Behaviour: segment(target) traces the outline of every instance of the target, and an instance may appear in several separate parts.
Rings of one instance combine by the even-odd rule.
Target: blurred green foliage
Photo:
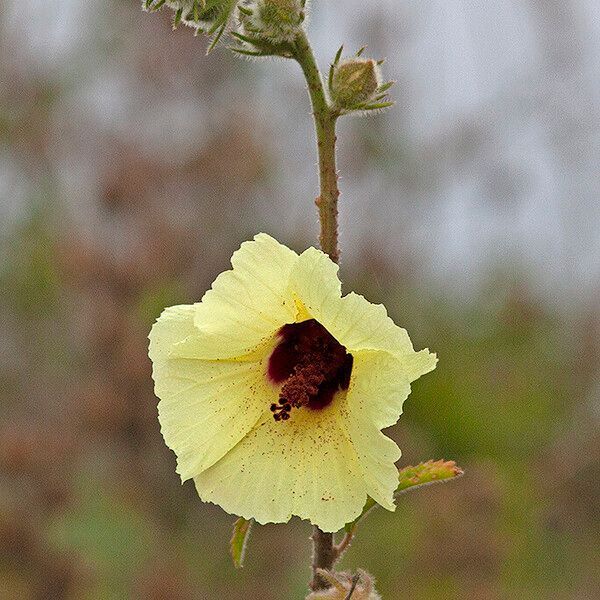
[[[399,426],[390,430],[405,452],[404,465],[432,457],[456,459],[467,472],[460,481],[400,497],[396,515],[377,510],[359,529],[356,541],[343,560],[343,567],[363,566],[375,575],[385,598],[444,599],[525,597],[530,598],[583,598],[598,582],[592,566],[600,556],[596,541],[599,532],[596,510],[581,514],[579,502],[596,503],[600,495],[597,478],[585,488],[588,499],[569,496],[570,477],[587,478],[594,456],[594,430],[585,427],[584,401],[597,364],[596,346],[572,341],[585,338],[588,325],[583,315],[574,328],[566,328],[564,318],[534,300],[523,283],[493,276],[489,291],[460,305],[426,294],[409,280],[384,288],[361,276],[353,280],[357,290],[376,300],[385,300],[394,319],[413,330],[417,347],[428,344],[440,357],[439,369],[416,383]],[[39,598],[45,588],[18,560],[40,560],[47,577],[58,577],[66,560],[72,572],[57,598],[302,598],[306,577],[308,525],[256,527],[243,571],[235,573],[227,553],[232,519],[217,508],[202,506],[190,484],[178,486],[171,453],[163,445],[158,428],[145,356],[123,355],[106,361],[102,377],[120,383],[120,360],[128,374],[139,359],[145,364],[133,391],[151,410],[136,410],[122,421],[82,419],[79,392],[62,406],[76,417],[62,416],[60,435],[77,439],[71,457],[55,457],[70,467],[62,471],[64,496],[47,498],[45,475],[37,473],[36,461],[43,465],[44,429],[31,439],[23,428],[0,447],[5,482],[13,480],[2,504],[4,541],[26,535],[10,521],[24,509],[19,504],[24,488],[38,487],[43,496],[27,507],[32,530],[25,536],[34,547],[15,557],[15,546],[4,546],[0,580],[8,588]],[[60,239],[35,215],[14,232],[13,252],[3,273],[6,314],[18,320],[35,318],[40,332],[47,321],[65,322],[68,305],[57,301],[76,288],[52,248],[60,247]],[[163,306],[190,300],[180,279],[161,276],[122,294],[119,306],[131,328],[143,337]],[[10,432],[19,421],[18,411],[4,412],[4,428]],[[91,378],[92,365],[84,360],[77,368],[75,380]],[[111,332],[114,345],[122,344],[123,330]],[[98,343],[92,339],[87,354],[95,355]],[[24,371],[12,393],[26,384]],[[108,412],[114,402],[101,396]],[[356,275],[370,272],[356,264]],[[145,353],[144,342],[134,351]],[[574,445],[565,456],[563,446]],[[50,373],[37,374],[42,382]]]
[[[59,281],[54,258],[54,244],[52,234],[47,225],[47,210],[40,206],[36,206],[31,217],[26,219],[10,236],[5,245],[6,252],[0,265],[0,297],[3,303],[10,304],[13,309],[24,316],[49,316],[56,308],[59,291]]]

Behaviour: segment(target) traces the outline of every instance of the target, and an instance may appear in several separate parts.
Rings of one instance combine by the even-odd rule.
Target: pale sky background
[[[398,104],[384,115],[341,123],[340,164],[342,171],[341,230],[345,261],[370,243],[396,260],[414,259],[428,281],[452,295],[469,297],[492,267],[526,271],[540,297],[565,305],[594,302],[600,287],[600,3],[593,0],[422,0],[316,1],[309,30],[323,68],[343,41],[350,50],[367,43],[372,54],[386,56],[385,75],[399,82],[393,92]],[[279,201],[267,210],[257,198],[258,221],[281,238],[299,231],[317,232],[314,216],[305,200],[316,192],[315,156],[307,100],[301,93],[302,80],[296,66],[287,62],[240,65],[243,83],[226,82],[214,93],[215,103],[198,104],[190,93],[194,74],[153,96],[132,86],[126,47],[116,56],[110,50],[113,37],[125,36],[131,19],[151,19],[155,16],[125,10],[122,20],[109,17],[104,4],[74,0],[4,0],[0,9],[2,48],[11,50],[1,60],[18,61],[21,71],[54,74],[71,87],[65,103],[57,109],[53,159],[61,190],[82,226],[95,230],[95,164],[103,160],[101,136],[75,140],[61,135],[61,123],[79,119],[95,123],[98,132],[112,132],[138,140],[141,146],[165,153],[173,161],[226,120],[233,110],[259,113],[280,175],[269,191]],[[9,148],[0,146],[0,217],[8,227],[18,217],[33,184],[23,181]],[[370,135],[387,160],[363,166],[354,153],[360,139]],[[395,156],[409,158],[396,170]],[[207,58],[207,69],[215,69],[217,59]],[[106,48],[97,52],[98,39]]]

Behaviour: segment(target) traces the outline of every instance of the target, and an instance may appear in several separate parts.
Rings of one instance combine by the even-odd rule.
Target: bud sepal
[[[395,102],[386,100],[390,88],[394,85],[394,81],[382,83],[381,67],[383,60],[377,61],[373,59],[367,59],[362,57],[365,48],[361,48],[353,58],[342,59],[343,45],[336,55],[329,72],[328,87],[334,110],[340,115],[356,112],[365,112],[381,110],[392,106]]]
[[[269,56],[279,56],[287,58],[291,58],[293,54],[293,44],[299,34],[303,32],[306,16],[306,6],[307,0],[244,0],[237,6],[237,29],[232,35],[239,44],[230,48],[235,52],[243,55],[256,57]]]
[[[321,569],[316,570],[320,577],[329,584],[329,588],[325,590],[313,591],[305,600],[346,600],[350,598],[353,600],[381,600],[381,596],[377,592],[374,587],[374,582],[372,576],[360,569],[355,575],[345,572],[333,572]]]
[[[182,23],[194,29],[196,35],[205,34],[212,38],[208,51],[212,50],[218,42],[229,25],[237,2],[236,0],[144,0],[143,7],[146,11],[154,12],[159,10],[165,5],[171,8],[175,13],[173,20],[173,29],[177,28]]]

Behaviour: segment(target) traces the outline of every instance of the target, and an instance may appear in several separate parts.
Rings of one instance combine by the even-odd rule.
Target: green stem
[[[297,37],[294,49],[294,57],[300,65],[305,76],[311,101],[315,125],[319,163],[320,193],[316,201],[319,210],[320,224],[320,242],[322,250],[327,253],[334,262],[339,262],[338,233],[338,199],[340,194],[338,186],[338,177],[336,163],[336,123],[339,115],[330,107],[326,96],[322,78],[311,47],[306,35],[303,31]]]

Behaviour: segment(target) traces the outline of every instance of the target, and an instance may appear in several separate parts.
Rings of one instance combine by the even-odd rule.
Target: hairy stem
[[[326,533],[322,531],[316,526],[313,527],[313,533],[311,538],[313,542],[313,556],[312,567],[313,575],[310,584],[310,589],[314,591],[328,588],[330,584],[318,575],[317,569],[333,570],[332,569],[336,559],[336,554],[334,546],[333,533]]]
[[[349,531],[351,532],[346,532],[341,542],[335,546],[334,551],[335,549],[336,561],[341,557],[351,544],[354,538],[354,531]]]
[[[298,34],[294,48],[294,57],[301,66],[307,82],[315,124],[319,164],[320,193],[316,201],[319,210],[320,224],[320,242],[322,250],[335,262],[339,261],[338,233],[338,199],[340,194],[338,186],[338,177],[336,165],[336,123],[339,115],[330,107],[326,96],[322,78],[311,47],[305,33]]]

